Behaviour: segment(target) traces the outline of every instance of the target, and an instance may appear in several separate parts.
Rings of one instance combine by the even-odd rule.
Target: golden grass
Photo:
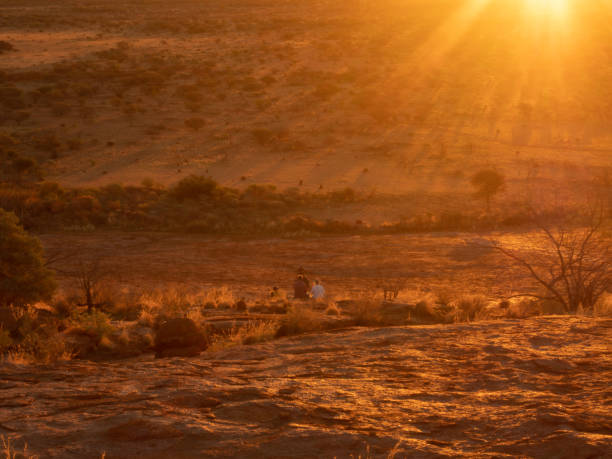
[[[612,293],[604,294],[596,304],[594,308],[593,315],[596,317],[612,317]]]
[[[278,329],[278,323],[274,321],[251,321],[243,326],[234,328],[228,333],[216,336],[208,350],[213,352],[232,347],[243,345],[255,344],[272,340],[275,336]]]

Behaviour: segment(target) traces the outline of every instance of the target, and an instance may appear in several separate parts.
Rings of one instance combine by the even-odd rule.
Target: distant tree
[[[13,214],[0,209],[0,306],[22,306],[51,298],[56,286],[52,272],[46,268],[43,253],[43,249],[38,239],[28,234],[18,222],[17,217]]]
[[[487,213],[490,209],[490,204],[492,197],[503,189],[505,184],[505,177],[493,169],[483,169],[474,174],[471,179],[472,185],[476,188],[475,195],[477,197],[485,200]]]

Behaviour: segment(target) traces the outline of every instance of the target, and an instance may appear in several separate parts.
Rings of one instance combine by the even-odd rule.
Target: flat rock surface
[[[75,361],[52,367],[0,366],[0,435],[9,436],[18,448],[27,441],[29,453],[45,457],[78,458],[99,457],[105,452],[107,458],[268,457],[386,457],[395,446],[396,457],[530,457],[583,458],[608,457],[612,449],[612,361],[610,355],[612,340],[612,319],[550,317],[450,325],[352,329],[288,338],[268,343],[203,353],[200,357],[163,359],[143,358],[106,363]]]

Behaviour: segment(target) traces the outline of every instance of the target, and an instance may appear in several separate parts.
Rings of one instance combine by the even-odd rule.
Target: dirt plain
[[[450,233],[374,236],[350,236],[295,238],[226,238],[156,233],[95,232],[91,233],[66,233],[42,235],[41,239],[49,253],[71,247],[77,248],[81,256],[100,259],[105,268],[107,281],[119,288],[131,287],[143,290],[171,286],[194,290],[226,286],[239,297],[262,297],[275,285],[288,292],[298,270],[301,266],[312,279],[319,278],[325,286],[329,295],[338,299],[366,295],[381,295],[381,282],[388,280],[404,281],[406,290],[412,292],[431,292],[452,291],[454,295],[481,294],[496,300],[514,294],[537,289],[525,272],[514,265],[504,256],[482,246],[489,243],[485,237],[469,233]],[[496,233],[486,236],[501,241],[507,246],[529,248],[526,242],[531,233]],[[74,287],[70,278],[63,278],[66,288]],[[71,267],[71,259],[62,261],[62,269]],[[83,258],[74,256],[73,263]]]

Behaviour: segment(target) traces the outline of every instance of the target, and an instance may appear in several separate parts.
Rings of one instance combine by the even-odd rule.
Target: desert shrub
[[[0,271],[2,275],[0,279],[0,306],[14,305],[20,306],[51,298],[56,286],[52,272],[46,268],[41,244],[38,239],[30,235],[19,225],[17,217],[13,214],[0,209]]]
[[[612,317],[612,293],[604,294],[595,305],[593,309],[593,315],[597,317]]]
[[[68,360],[72,358],[72,351],[65,341],[63,336],[60,332],[60,322],[47,311],[39,311],[33,308],[20,308],[11,310],[14,321],[11,330],[0,330],[0,355],[2,359],[16,363],[28,364],[33,363],[51,363],[61,360]]]
[[[139,300],[142,310],[139,316],[139,320],[144,324],[149,320],[152,315],[156,321],[160,316],[167,317],[185,317],[191,306],[189,299],[183,291],[175,288],[167,288],[169,289],[157,290],[143,294]]]
[[[435,303],[439,305],[443,305],[446,306],[451,304],[454,298],[454,296],[453,292],[449,289],[438,289],[435,293]]]
[[[356,193],[354,189],[347,187],[342,190],[334,191],[330,192],[330,200],[334,202],[343,203],[354,202],[356,199]]]
[[[17,157],[11,161],[11,167],[14,172],[18,174],[33,174],[37,172],[38,166],[37,162],[34,159],[26,157]]]
[[[73,354],[72,349],[65,340],[63,335],[56,330],[39,329],[26,335],[22,341],[18,344],[17,349],[13,352],[12,359],[18,357],[22,360],[29,363],[54,363],[58,361],[72,360]]]
[[[428,323],[432,322],[437,323],[443,323],[450,322],[449,314],[452,308],[445,304],[434,303],[428,298],[424,298],[417,302],[411,315],[411,320],[416,323],[423,322]]]
[[[288,336],[316,331],[323,329],[323,320],[320,314],[304,306],[292,305],[283,319],[276,333],[276,337]]]
[[[192,175],[185,178],[180,181],[170,189],[170,195],[175,199],[179,201],[192,200],[200,199],[200,198],[208,196],[208,197],[212,196],[214,192],[218,190],[219,186],[215,181],[209,178],[201,176]]]
[[[487,305],[487,298],[477,295],[470,295],[468,296],[463,296],[454,301],[455,315],[455,321],[460,322],[467,322],[477,320],[483,318],[485,314],[485,309]]]
[[[14,51],[16,50],[14,46],[11,43],[4,40],[0,40],[0,54],[6,53],[7,52]]]
[[[95,290],[95,303],[98,304],[102,311],[106,313],[114,320],[134,321],[139,318],[141,310],[141,305],[139,304],[140,292],[138,292],[126,287],[119,289],[108,280],[104,281],[98,283]]]
[[[140,309],[137,321],[139,325],[152,328],[154,327],[157,321],[157,317],[153,310],[144,308]]]
[[[92,309],[90,312],[80,313],[76,313],[72,315],[69,321],[72,328],[93,337],[99,343],[103,338],[107,338],[113,334],[115,329],[111,323],[110,318],[106,313],[96,309]]]
[[[50,303],[50,305],[57,316],[61,318],[67,318],[74,314],[74,312],[78,303],[78,298],[74,297],[70,297],[62,293],[56,295]]]

